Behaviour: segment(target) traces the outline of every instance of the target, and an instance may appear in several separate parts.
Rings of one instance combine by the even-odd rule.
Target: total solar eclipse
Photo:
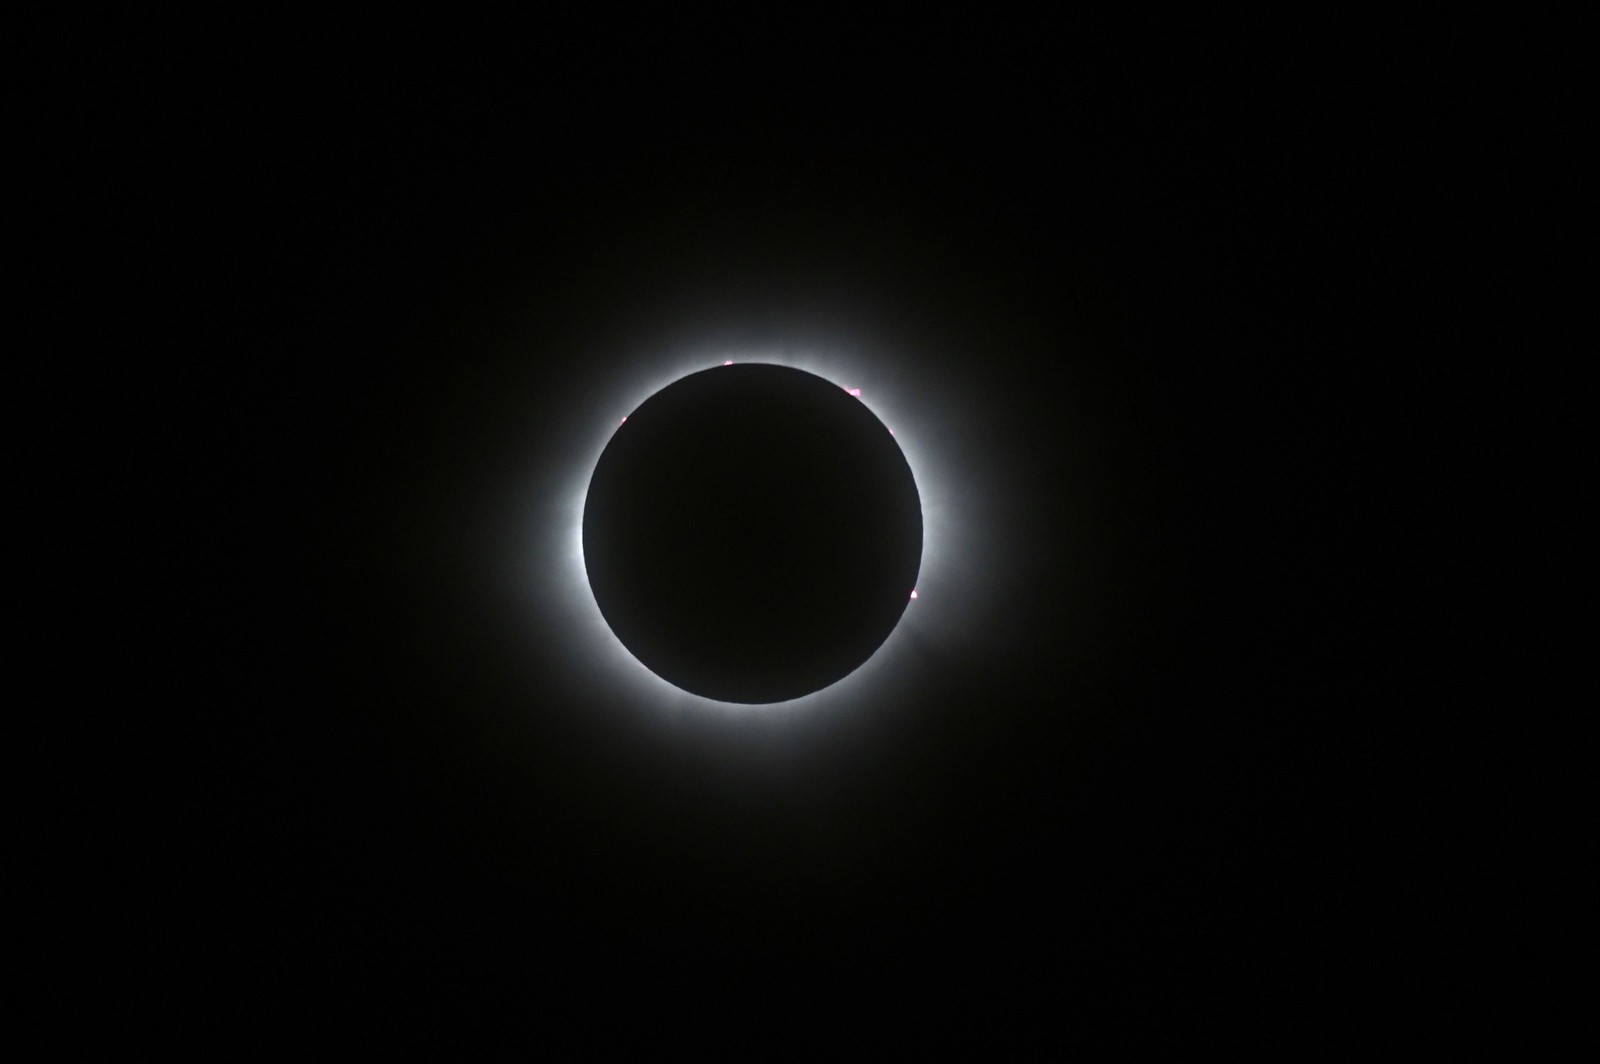
[[[598,608],[617,639],[651,672],[684,691],[727,703],[772,703],[802,697],[839,681],[871,658],[897,625],[914,591],[924,545],[921,502],[910,467],[890,432],[865,405],[840,386],[799,369],[778,364],[723,365],[684,377],[651,396],[619,425],[594,468],[584,505],[582,535],[584,566]]]

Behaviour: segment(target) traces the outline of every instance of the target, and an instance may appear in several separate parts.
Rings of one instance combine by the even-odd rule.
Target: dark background
[[[55,251],[83,278],[68,331],[84,328],[68,425],[89,456],[75,484],[100,517],[80,528],[84,657],[68,674],[85,699],[82,784],[67,801],[88,823],[62,949],[89,1025],[256,1047],[463,1045],[674,1046],[711,1038],[763,1057],[867,1032],[1080,1046],[1094,1034],[1201,1045],[1274,1037],[1322,1046],[1432,1028],[1474,983],[1482,924],[1468,899],[1471,781],[1492,760],[1462,705],[1478,680],[1464,601],[1475,569],[1455,536],[1490,448],[1463,378],[1487,281],[1473,268],[1494,236],[1486,139],[1503,105],[1472,73],[1494,67],[1495,46],[1431,34],[1249,24],[1197,26],[587,24],[556,16],[522,25],[141,26],[87,41],[42,91],[73,118],[52,131],[91,161],[73,170]],[[589,654],[505,577],[525,530],[527,484],[560,484],[562,426],[615,379],[621,354],[699,330],[740,339],[881,335],[934,394],[986,512],[961,516],[1006,552],[957,562],[991,607],[954,625],[893,695],[807,726],[656,725],[648,707],[597,700]]]

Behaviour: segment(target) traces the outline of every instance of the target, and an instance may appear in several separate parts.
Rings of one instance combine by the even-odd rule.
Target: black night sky
[[[1439,268],[1477,248],[1470,128],[1494,103],[1447,81],[1451,47],[1239,25],[1121,31],[1016,26],[922,35],[901,26],[589,26],[531,18],[522,26],[209,26],[193,48],[151,26],[75,60],[101,77],[66,82],[96,162],[70,186],[94,232],[62,245],[86,269],[77,318],[117,339],[80,364],[95,528],[83,549],[85,657],[72,676],[98,707],[78,799],[89,861],[64,947],[98,1027],[255,1050],[377,1057],[412,1048],[547,1047],[565,1057],[666,1049],[783,1059],[931,1036],[988,1045],[999,1060],[1030,1046],[1364,1043],[1431,1010],[1469,918],[1439,864],[1462,842],[1457,807],[1480,735],[1438,717],[1473,677],[1449,530],[1468,504],[1456,359],[1476,292]],[[568,564],[528,530],[561,505],[575,423],[664,373],[648,356],[705,340],[707,366],[737,348],[850,349],[920,399],[948,481],[966,486],[949,568],[971,592],[888,688],[810,719],[698,718],[599,693],[595,650],[509,574]]]

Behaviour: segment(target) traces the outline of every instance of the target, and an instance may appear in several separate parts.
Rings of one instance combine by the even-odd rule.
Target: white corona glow
[[[982,488],[947,417],[936,414],[957,409],[950,397],[933,393],[926,376],[900,370],[890,359],[868,355],[797,353],[787,349],[749,352],[738,361],[789,366],[835,382],[840,379],[861,381],[874,397],[868,408],[893,434],[910,467],[922,502],[923,547],[918,584],[938,588],[941,609],[908,611],[873,656],[846,677],[823,689],[787,702],[749,705],[716,701],[686,692],[655,675],[625,648],[604,620],[588,582],[582,547],[583,510],[592,472],[619,424],[607,410],[636,408],[657,392],[689,374],[732,362],[700,352],[646,358],[577,400],[553,450],[562,456],[544,497],[556,505],[534,503],[530,513],[535,541],[549,544],[557,557],[536,550],[528,562],[539,632],[570,647],[587,684],[606,702],[647,706],[673,715],[710,713],[738,717],[820,712],[898,693],[908,672],[970,635],[972,614],[982,611],[988,597],[981,567],[957,564],[957,546],[968,558],[988,553],[987,531],[963,516],[984,510],[970,498]]]

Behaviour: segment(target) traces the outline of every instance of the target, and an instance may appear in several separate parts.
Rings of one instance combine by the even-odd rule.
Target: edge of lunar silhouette
[[[651,396],[620,423],[596,464],[585,500],[582,530],[584,565],[597,606],[617,639],[651,672],[685,691],[723,702],[770,703],[791,700],[830,686],[868,661],[893,631],[910,601],[921,562],[923,531],[920,497],[907,459],[884,424],[850,391],[801,369],[771,364],[722,365],[686,376]]]

